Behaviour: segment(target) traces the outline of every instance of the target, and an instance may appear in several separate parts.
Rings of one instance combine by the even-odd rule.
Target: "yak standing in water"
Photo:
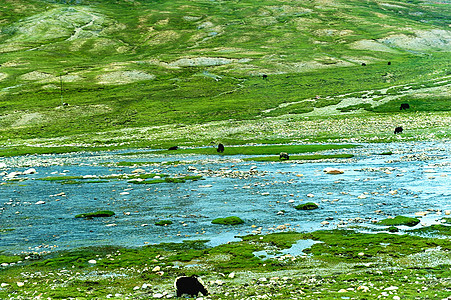
[[[224,145],[220,143],[218,146],[217,151],[217,152],[222,153],[223,153],[225,148],[224,149]]]
[[[208,295],[208,291],[207,290],[204,286],[202,281],[198,276],[194,275],[193,275],[189,277],[187,276],[183,276],[176,278],[174,285],[176,289],[176,293],[177,297],[181,297],[184,293],[190,296],[197,297],[199,292],[204,296]]]
[[[289,154],[285,152],[281,152],[279,156],[279,159],[282,160],[289,160]]]

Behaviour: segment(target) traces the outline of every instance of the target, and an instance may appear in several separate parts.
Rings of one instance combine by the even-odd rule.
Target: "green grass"
[[[288,161],[305,160],[309,161],[313,160],[332,159],[342,159],[351,158],[355,155],[349,154],[337,154],[333,155],[290,155],[290,157]],[[279,157],[277,156],[268,156],[266,157],[254,157],[243,159],[246,161],[263,161],[270,162],[281,161]]]
[[[20,256],[0,256],[0,262],[16,263],[23,260],[20,264],[0,268],[0,281],[5,284],[0,291],[0,297],[4,298],[13,293],[18,297],[25,297],[37,290],[45,296],[53,298],[82,297],[106,298],[108,294],[122,294],[122,297],[139,298],[150,291],[137,288],[152,281],[152,293],[174,293],[173,280],[182,274],[202,276],[211,294],[211,299],[230,299],[232,295],[240,299],[254,298],[258,295],[267,294],[273,299],[287,299],[303,293],[302,297],[313,297],[323,299],[334,299],[355,295],[358,286],[366,286],[370,289],[364,293],[365,297],[376,298],[389,286],[399,287],[394,293],[408,297],[445,298],[448,292],[445,287],[450,274],[449,264],[429,264],[437,251],[424,251],[430,249],[440,249],[440,255],[449,255],[451,245],[448,239],[427,238],[404,234],[400,235],[383,233],[365,234],[347,230],[326,230],[309,233],[288,232],[273,234],[244,236],[243,240],[209,248],[204,241],[186,241],[182,243],[165,243],[137,248],[127,248],[110,246],[81,248],[70,251],[61,251],[26,259]],[[312,239],[319,242],[303,252],[309,252],[309,257],[303,256],[282,258],[281,250],[289,248],[301,239]],[[264,259],[253,254],[264,249],[276,254],[276,258]],[[20,289],[16,282],[26,282]],[[222,285],[211,283],[221,279]],[[351,289],[344,292],[339,292],[342,288]],[[235,274],[234,278],[228,277],[231,272]],[[260,279],[266,277],[266,283]]]
[[[191,154],[214,155],[266,155],[275,154],[279,155],[280,152],[295,153],[303,153],[339,149],[347,149],[354,148],[357,146],[348,144],[346,145],[272,145],[250,146],[231,146],[225,145],[225,149],[224,152],[220,153],[217,152],[215,147],[201,148],[196,148],[180,149],[176,151],[172,151],[164,150],[151,152],[157,154]]]
[[[78,3],[67,1],[14,0],[0,4],[1,11],[0,40],[2,51],[0,73],[0,155],[19,155],[37,153],[53,153],[101,148],[159,146],[165,148],[174,142],[163,139],[138,139],[111,132],[128,128],[146,128],[165,125],[188,126],[226,120],[254,120],[285,115],[298,116],[319,108],[337,104],[341,101],[340,95],[363,95],[364,91],[373,91],[382,97],[381,89],[401,98],[373,108],[358,102],[341,110],[350,112],[361,107],[377,113],[399,113],[398,100],[411,103],[412,111],[449,111],[446,94],[420,90],[446,85],[449,65],[448,52],[432,47],[419,51],[393,46],[390,52],[356,48],[355,43],[367,41],[384,44],[381,39],[398,34],[414,37],[418,30],[427,31],[448,27],[450,8],[444,4],[394,2],[398,8],[370,2],[336,0],[333,5],[326,4],[319,6],[309,2],[281,3],[275,0],[215,3],[202,1],[175,0],[155,2],[135,1],[85,1]],[[229,58],[227,65],[174,66],[181,58]],[[16,144],[35,139],[50,139],[48,143],[63,146],[62,136],[68,139],[66,149],[18,148]],[[228,132],[219,137],[224,143],[235,144],[256,141],[250,137],[235,139]],[[212,140],[198,141],[189,136],[178,139],[184,145],[208,145]],[[421,96],[407,96],[403,94],[404,84],[418,90]],[[127,72],[152,75],[154,79],[130,77],[131,81],[117,82],[128,78]],[[75,27],[83,27],[80,38],[71,38]],[[312,132],[309,137],[319,142],[323,138]],[[61,96],[69,106],[61,107]],[[276,143],[280,138],[267,138]],[[269,74],[265,81],[260,74]],[[157,129],[165,132],[165,126]]]
[[[378,225],[391,226],[405,225],[406,226],[414,226],[421,222],[420,221],[420,220],[416,218],[407,217],[403,216],[397,216],[394,218],[390,218],[384,219],[380,221],[377,223]]]

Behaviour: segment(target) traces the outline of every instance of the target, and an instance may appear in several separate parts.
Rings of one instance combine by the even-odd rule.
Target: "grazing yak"
[[[394,134],[402,133],[403,129],[402,127],[396,127],[394,131]]]
[[[169,150],[178,150],[178,146],[173,146],[168,149]]]
[[[181,297],[184,293],[190,296],[197,297],[199,292],[204,296],[208,295],[208,292],[204,285],[202,281],[198,276],[194,275],[193,275],[189,277],[187,276],[182,276],[175,279],[174,285],[176,289],[176,293],[177,297]]]
[[[267,74],[263,74],[262,77],[263,79],[267,79],[268,77],[268,75]]]
[[[224,152],[224,148],[225,149],[223,144],[219,143],[221,144],[218,145],[217,152],[221,153]]]
[[[402,103],[400,106],[400,110],[405,110],[410,108],[410,105],[407,103]]]
[[[285,152],[281,152],[279,156],[279,159],[282,160],[288,160],[289,158],[289,154]]]

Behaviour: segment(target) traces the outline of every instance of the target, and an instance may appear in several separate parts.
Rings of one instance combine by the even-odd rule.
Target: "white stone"
[[[153,268],[152,271],[153,272],[157,272],[161,270],[161,267],[157,266]]]
[[[398,289],[399,288],[395,286],[391,286],[384,289],[386,291],[393,291]]]
[[[32,168],[29,169],[23,172],[23,175],[28,175],[37,173],[36,169]]]
[[[17,282],[17,286],[20,287],[24,286],[24,283],[22,282]]]
[[[96,260],[92,259],[93,260],[89,260],[88,263],[92,264],[96,264],[98,262]]]
[[[153,298],[159,298],[157,299],[162,298],[164,297],[164,295],[160,293],[157,293],[153,295]]]
[[[308,196],[307,197],[313,198],[314,196],[314,195],[310,193],[306,195]]]
[[[44,201],[37,201],[35,204],[38,205],[47,203]]]
[[[1,285],[0,285],[2,288],[10,285],[6,283],[1,283]]]
[[[232,279],[235,278],[235,273],[233,272],[229,274],[228,277]]]
[[[5,163],[1,162],[0,163],[0,169],[4,169],[8,167],[7,166]]]

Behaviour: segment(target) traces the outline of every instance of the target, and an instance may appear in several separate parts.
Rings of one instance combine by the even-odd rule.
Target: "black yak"
[[[289,154],[285,152],[281,152],[279,156],[279,159],[282,160],[288,160],[289,158]]]
[[[402,127],[396,127],[394,131],[394,134],[402,133],[403,129]]]
[[[224,148],[225,149],[223,144],[219,143],[221,144],[218,145],[217,152],[221,153],[224,152]]]
[[[201,279],[195,275],[193,275],[189,277],[187,276],[182,276],[175,279],[174,285],[176,289],[176,293],[177,297],[181,297],[184,293],[190,296],[197,297],[199,292],[204,296],[208,295],[208,292],[206,288],[205,288]]]
[[[402,103],[400,106],[400,110],[405,110],[410,108],[410,105],[407,103]]]

